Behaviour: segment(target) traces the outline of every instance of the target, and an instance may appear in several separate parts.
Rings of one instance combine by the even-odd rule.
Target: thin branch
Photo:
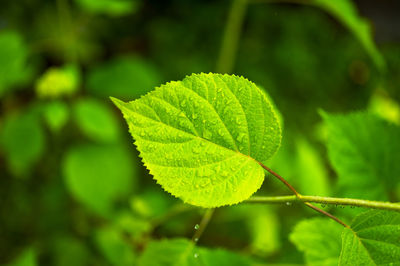
[[[207,209],[199,225],[197,224],[196,223],[195,229],[196,231],[192,238],[192,241],[196,243],[197,243],[200,238],[202,235],[205,229],[209,223],[213,214],[215,209],[211,208],[213,209]]]
[[[329,205],[335,205],[361,207],[376,209],[396,211],[400,211],[400,203],[384,202],[358,199],[346,198],[323,197],[319,196],[310,196],[300,195],[299,197],[294,195],[290,195],[288,196],[266,197],[252,197],[245,202],[250,203],[275,203],[298,202],[307,202],[324,204]]]
[[[242,26],[246,12],[247,8],[247,0],[233,0],[229,13],[227,21],[224,32],[219,55],[216,66],[216,71],[220,73],[228,73],[232,72],[234,65],[236,57],[240,35],[242,30]]]
[[[258,162],[261,167],[262,167],[277,178],[286,186],[298,197],[301,195],[296,191],[292,185],[291,185],[282,177],[269,168],[263,164],[259,162]]]
[[[340,219],[333,215],[315,206],[308,202],[305,202],[304,204],[309,207],[322,214],[323,214],[337,222],[347,228],[350,228],[350,226],[349,226],[342,221]]]
[[[258,162],[260,166],[277,178],[279,180],[292,191],[295,195],[294,194],[295,199],[298,199],[302,202],[307,206],[324,215],[334,220],[340,224],[348,228],[351,228],[338,218],[327,212],[317,207],[306,201],[300,199],[305,198],[299,193],[298,193],[296,189],[282,177],[278,174],[263,164],[259,162]]]

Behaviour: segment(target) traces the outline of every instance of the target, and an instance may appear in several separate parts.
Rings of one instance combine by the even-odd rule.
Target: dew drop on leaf
[[[198,230],[200,226],[198,225],[200,224],[196,224],[194,227],[195,230]]]

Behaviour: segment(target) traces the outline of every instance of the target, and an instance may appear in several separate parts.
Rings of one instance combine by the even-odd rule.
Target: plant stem
[[[204,231],[210,221],[215,209],[207,209],[199,225],[196,225],[195,229],[196,231],[192,238],[192,241],[196,243],[197,243]]]
[[[379,209],[385,210],[400,211],[400,203],[396,203],[376,201],[364,200],[360,199],[344,198],[324,197],[318,196],[308,196],[302,195],[298,196],[294,195],[287,196],[267,197],[252,197],[245,202],[252,203],[275,203],[298,202],[308,202],[324,204],[329,205],[341,205]]]
[[[291,184],[288,183],[285,179],[275,172],[263,164],[259,162],[260,166],[261,166],[266,170],[277,178],[286,186],[295,194],[295,196],[299,197],[300,195],[294,188]]]
[[[305,198],[299,193],[298,193],[296,189],[282,177],[278,174],[260,162],[258,162],[260,166],[277,178],[279,180],[292,191],[295,195],[293,196],[296,200],[298,199],[302,202],[307,206],[320,213],[334,220],[345,227],[350,228],[350,227],[338,218],[331,214],[313,205],[307,201],[302,201],[301,199]]]
[[[227,22],[224,33],[219,55],[216,67],[216,72],[223,73],[228,73],[232,72],[237,52],[238,45],[242,26],[245,15],[247,8],[248,0],[233,0],[229,13]]]

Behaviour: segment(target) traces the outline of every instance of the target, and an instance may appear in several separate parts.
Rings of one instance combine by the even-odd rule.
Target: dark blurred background
[[[159,85],[171,80],[179,80],[192,73],[207,72],[235,73],[254,81],[270,95],[282,116],[284,125],[283,148],[270,164],[303,190],[311,191],[318,195],[332,195],[335,175],[328,163],[323,145],[325,134],[318,110],[343,113],[355,110],[368,110],[395,124],[400,123],[400,28],[399,1],[261,0],[206,1],[184,0],[167,1],[141,0],[1,0],[0,12],[0,263],[15,265],[134,265],[148,241],[165,237],[192,237],[194,225],[200,221],[203,210],[185,205],[162,190],[142,166],[121,115],[107,97],[112,96],[126,100],[134,100]],[[303,263],[302,255],[288,241],[287,236],[296,220],[311,214],[304,209],[294,210],[287,206],[238,206],[218,209],[201,242],[205,246],[225,248],[258,258],[264,264]],[[269,179],[259,193],[267,195],[288,193],[281,185]],[[303,184],[297,179],[311,166],[320,180],[312,185]]]

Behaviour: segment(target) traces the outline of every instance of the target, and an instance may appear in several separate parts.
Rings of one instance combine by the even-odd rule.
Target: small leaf
[[[36,82],[36,94],[41,98],[58,98],[65,95],[70,95],[74,93],[78,89],[80,81],[80,75],[78,67],[74,65],[67,65],[67,66],[60,68],[53,67],[48,69]]]
[[[0,99],[5,92],[11,89],[15,86],[19,85],[23,83],[30,77],[32,70],[28,67],[27,62],[28,52],[28,48],[23,41],[21,36],[17,32],[9,31],[1,31],[0,35]]]
[[[120,16],[128,14],[135,11],[140,3],[140,0],[75,0],[82,8],[89,12],[96,14],[106,14],[112,16]]]
[[[45,134],[43,129],[40,124],[40,121],[33,109],[24,110],[24,113],[14,113],[6,117],[0,133],[0,143],[2,148],[2,152],[6,155],[10,170],[14,175],[19,176],[27,174],[32,166],[40,159],[45,149]]]
[[[117,141],[119,137],[120,133],[120,128],[115,115],[112,111],[108,105],[103,102],[93,99],[83,99],[76,102],[73,107],[74,114],[75,120],[77,124],[83,133],[88,137],[93,140],[104,142],[110,142]]]
[[[136,260],[136,256],[133,251],[132,247],[123,237],[123,232],[115,228],[108,226],[97,230],[95,237],[98,248],[102,253],[107,260],[113,265],[135,265]]]
[[[262,184],[265,172],[258,162],[265,163],[279,148],[281,137],[281,129],[276,115],[264,93],[253,83],[241,77],[209,73],[211,74],[194,74],[181,81],[176,81],[165,84],[134,102],[125,103],[113,98],[114,103],[120,108],[126,120],[144,163],[156,180],[166,191],[188,203],[204,207],[216,207],[240,202],[250,197]]]
[[[87,89],[91,94],[102,97],[107,97],[110,95],[123,99],[134,99],[146,93],[162,82],[159,71],[148,61],[136,56],[130,56],[119,57],[97,66],[90,71],[88,76]]]
[[[154,241],[150,242],[140,258],[139,266],[215,266],[241,266],[254,265],[251,259],[231,252],[219,249],[209,249],[198,247],[192,242],[184,239],[173,239],[171,240]]]
[[[65,181],[69,190],[75,198],[97,213],[106,216],[112,213],[115,201],[124,197],[133,189],[134,173],[135,175],[131,156],[125,148],[118,145],[86,145],[72,148],[66,155],[63,162],[63,169]]]
[[[361,214],[355,218],[351,225],[351,228],[346,228],[342,235],[342,248],[339,263],[339,265],[361,265],[365,266],[370,265],[397,265],[400,261],[400,213],[380,211],[373,210]]]
[[[51,130],[56,133],[60,131],[68,121],[70,113],[69,112],[69,108],[67,104],[63,102],[59,101],[52,101],[43,106],[43,113],[44,119],[46,123],[50,129]]]
[[[290,239],[296,246],[300,250],[304,252],[307,265],[324,266],[337,266],[341,247],[340,236],[343,230],[342,226],[335,222],[326,218],[314,218],[312,219],[304,220],[298,223],[290,235]]]

